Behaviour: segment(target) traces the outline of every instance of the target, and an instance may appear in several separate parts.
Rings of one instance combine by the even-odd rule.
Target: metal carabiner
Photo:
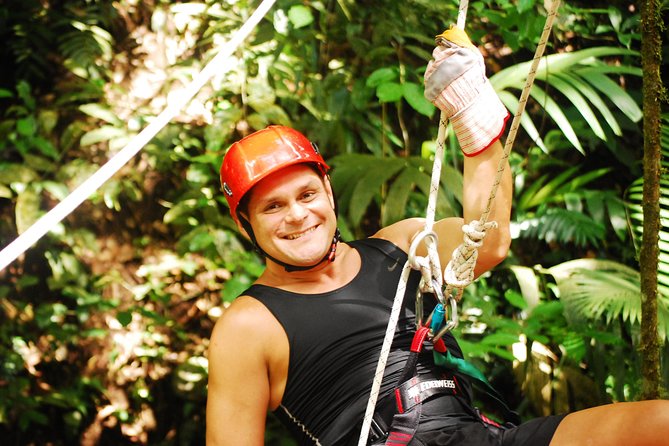
[[[415,306],[416,314],[416,327],[419,328],[424,325],[423,320],[423,312],[424,308],[423,301],[423,293],[420,286],[416,295],[416,302]],[[442,287],[436,278],[432,278],[432,294],[434,294],[436,299],[442,306],[446,305],[443,295]],[[435,309],[433,310],[425,323],[426,326],[431,324]]]
[[[459,320],[457,310],[457,301],[453,296],[449,296],[447,300],[450,305],[450,310],[445,325],[433,336],[432,341],[435,342],[437,341],[447,333],[457,327]]]
[[[408,258],[410,264],[413,269],[420,269],[420,265],[416,261],[416,251],[419,245],[423,240],[427,238],[431,239],[434,244],[438,243],[438,239],[436,233],[431,231],[424,230],[416,234],[416,235],[412,241],[409,249]]]

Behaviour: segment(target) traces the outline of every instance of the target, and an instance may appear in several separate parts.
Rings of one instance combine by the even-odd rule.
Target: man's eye
[[[312,199],[315,195],[315,192],[306,192],[302,195],[302,199],[304,200],[308,200]]]

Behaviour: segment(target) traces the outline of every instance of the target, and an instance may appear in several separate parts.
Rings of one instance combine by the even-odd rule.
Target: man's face
[[[334,212],[334,200],[330,184],[306,164],[298,164],[283,169],[268,176],[253,187],[248,204],[248,217],[258,244],[268,255],[288,264],[298,266],[308,266],[319,262],[329,251],[336,228],[336,216]]]

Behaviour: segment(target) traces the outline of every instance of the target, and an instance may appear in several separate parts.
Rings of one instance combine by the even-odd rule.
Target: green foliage
[[[330,161],[333,167],[332,182],[337,195],[340,210],[348,217],[347,222],[351,227],[360,227],[363,218],[373,204],[382,214],[380,218],[381,225],[385,226],[408,216],[423,216],[426,203],[425,197],[429,195],[431,176],[431,161],[418,157],[401,158],[397,157],[380,159],[372,155],[357,154],[335,156]],[[437,204],[437,215],[441,218],[459,214],[459,200],[461,200],[462,174],[446,164],[442,170],[439,200]],[[417,213],[411,214],[406,211],[413,209]]]
[[[437,34],[456,20],[458,4],[417,0],[368,4],[346,0],[307,3],[281,0],[229,61],[230,71],[216,75],[200,94],[127,165],[84,204],[0,275],[0,437],[12,444],[132,444],[203,444],[208,338],[215,320],[262,271],[263,265],[229,216],[219,188],[218,170],[225,148],[238,137],[271,123],[293,125],[317,142],[331,165],[342,230],[348,237],[361,236],[403,218],[424,215],[434,154],[435,108],[422,97],[422,74]],[[514,378],[526,397],[514,396],[527,416],[573,409],[609,400],[633,399],[638,389],[636,263],[628,244],[627,208],[635,242],[640,234],[640,168],[638,14],[615,4],[597,10],[582,1],[563,4],[548,56],[544,58],[511,160],[515,176],[514,223],[516,237],[507,263],[466,289],[459,334],[467,354],[495,380]],[[44,3],[28,0],[0,4],[0,34],[3,38],[0,96],[0,238],[5,246],[128,143],[215,54],[251,13],[255,2],[147,2],[68,1]],[[544,21],[544,2],[533,0],[484,0],[471,3],[466,30],[485,50],[492,81],[508,108],[513,111]],[[437,217],[461,214],[461,156],[451,134],[440,183]],[[276,446],[292,444],[271,417],[265,441]],[[669,283],[663,233],[660,284],[663,294]],[[667,309],[662,305],[663,333],[666,337]],[[555,389],[547,402],[541,388]]]
[[[543,57],[537,69],[536,81],[547,83],[545,88],[535,85],[529,94],[545,111],[557,125],[569,142],[580,151],[584,150],[580,141],[572,126],[563,106],[558,103],[548,89],[554,89],[565,97],[571,104],[574,111],[581,115],[580,120],[586,122],[593,133],[600,139],[606,141],[608,137],[599,120],[603,118],[614,135],[621,136],[622,132],[620,124],[610,108],[614,104],[626,118],[637,123],[642,117],[641,110],[632,96],[608,76],[621,74],[641,76],[641,69],[631,64],[612,66],[601,59],[616,56],[638,56],[638,52],[612,47],[596,47],[568,53],[553,54]],[[531,62],[526,62],[506,68],[491,76],[491,82],[498,91],[501,99],[513,114],[518,108],[518,99],[506,90],[512,87],[519,89],[524,85]],[[532,121],[525,113],[521,123],[532,139],[544,150],[549,151]]]
[[[662,163],[663,170],[660,179],[660,221],[659,246],[660,252],[658,260],[658,290],[662,296],[669,299],[669,224],[667,224],[669,199],[669,175],[665,172],[669,164],[669,115],[664,114],[662,121],[661,137]],[[628,216],[636,252],[638,257],[643,235],[643,178],[637,178],[630,186],[626,193]]]

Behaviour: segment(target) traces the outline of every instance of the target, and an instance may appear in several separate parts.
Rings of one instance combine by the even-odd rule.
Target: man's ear
[[[241,212],[237,219],[235,219],[235,222],[239,231],[246,239],[251,240],[250,236],[244,227],[245,226],[241,224],[240,218],[242,218],[248,221],[248,216]]]
[[[323,179],[323,182],[325,186],[326,192],[329,198],[331,205],[333,209],[336,209],[335,198],[334,200],[334,195],[331,184],[329,175],[325,175]]]

